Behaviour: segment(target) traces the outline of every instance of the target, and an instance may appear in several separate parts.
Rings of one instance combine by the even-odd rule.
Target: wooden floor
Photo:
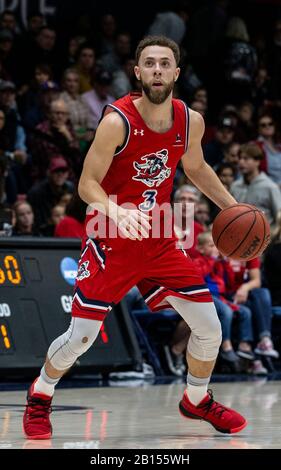
[[[54,401],[54,410],[52,414],[54,433],[52,440],[40,441],[28,441],[23,437],[21,423],[25,400],[25,391],[0,391],[0,449],[9,448],[43,448],[126,449],[191,449],[195,448],[224,449],[231,448],[238,449],[281,448],[281,382],[262,379],[255,382],[225,383],[214,383],[212,387],[216,399],[228,406],[233,407],[246,416],[249,424],[241,433],[230,436],[218,433],[208,423],[183,419],[178,412],[178,403],[184,388],[183,384],[160,385],[145,385],[133,388],[125,387],[58,389]]]

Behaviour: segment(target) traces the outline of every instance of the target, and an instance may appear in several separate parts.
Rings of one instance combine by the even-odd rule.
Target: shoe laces
[[[48,415],[52,412],[51,401],[53,400],[44,400],[38,397],[32,397],[32,396],[27,398],[27,403],[26,408],[28,413],[30,417],[35,418],[46,418],[46,415]]]
[[[209,413],[213,413],[213,414],[218,416],[221,417],[223,413],[228,409],[222,405],[214,400],[213,397],[213,393],[211,389],[208,389],[208,392],[210,399],[206,402],[201,405],[198,405],[198,408],[200,408],[204,410],[205,412],[205,416]]]

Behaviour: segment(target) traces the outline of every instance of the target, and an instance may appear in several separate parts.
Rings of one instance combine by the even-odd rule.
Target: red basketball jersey
[[[126,127],[126,137],[122,147],[116,149],[112,163],[101,185],[107,194],[117,196],[117,204],[132,203],[136,205],[138,209],[148,212],[153,210],[156,204],[170,203],[170,197],[172,190],[174,177],[177,165],[187,148],[188,143],[189,115],[188,108],[182,100],[172,99],[173,111],[173,125],[166,133],[155,132],[148,127],[135,106],[133,100],[142,96],[138,93],[130,93],[106,107],[104,115],[115,111],[122,117]]]

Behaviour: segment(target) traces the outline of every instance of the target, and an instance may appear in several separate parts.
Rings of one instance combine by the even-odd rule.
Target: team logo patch
[[[90,271],[87,269],[89,264],[89,261],[84,261],[86,262],[81,263],[78,270],[77,275],[77,280],[81,281],[82,280],[90,276]]]
[[[160,151],[142,156],[141,159],[144,163],[133,162],[133,166],[138,171],[137,175],[133,176],[132,180],[140,181],[150,187],[159,186],[163,181],[169,177],[171,173],[171,168],[166,167],[166,163],[168,159],[168,149],[161,149]]]

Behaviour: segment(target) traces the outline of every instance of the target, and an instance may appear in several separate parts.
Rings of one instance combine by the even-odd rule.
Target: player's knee
[[[68,330],[54,341],[51,345],[48,351],[48,357],[52,366],[58,370],[64,370],[72,366],[79,356],[85,353],[91,346],[95,340],[100,330],[102,323],[101,321],[87,320],[79,318],[74,318],[72,321]]]
[[[214,351],[214,356],[216,356],[216,351],[217,353],[221,343],[222,337],[222,333],[221,324],[217,315],[207,320],[199,331],[197,331],[197,335],[204,347]]]
[[[211,339],[214,341],[220,341],[222,333],[220,320],[219,320],[216,309],[213,303],[207,304],[202,304],[201,309],[201,315],[199,320],[199,317],[195,330],[194,328],[194,333],[198,336],[203,339]]]
[[[211,361],[216,359],[222,339],[222,331],[220,322],[215,308],[213,304],[205,305],[203,303],[200,321],[197,321],[196,326],[193,330],[188,345],[188,351],[195,359],[203,361]]]
[[[219,345],[221,344],[222,334],[221,322],[220,321],[217,315],[215,315],[212,319],[211,325],[210,325],[212,329],[211,330],[211,335],[214,341]]]
[[[86,352],[91,346],[95,340],[101,328],[102,322],[98,321],[88,320],[76,318],[70,335],[68,339],[68,346],[76,355],[80,355]]]

